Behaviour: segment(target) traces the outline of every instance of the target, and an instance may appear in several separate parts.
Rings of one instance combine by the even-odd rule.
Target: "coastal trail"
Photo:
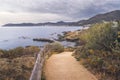
[[[62,52],[64,53],[56,54],[52,55],[46,62],[45,69],[45,74],[46,80],[97,80],[94,75],[87,70],[84,66],[79,63],[81,62],[76,61],[74,57],[72,56],[72,52]]]

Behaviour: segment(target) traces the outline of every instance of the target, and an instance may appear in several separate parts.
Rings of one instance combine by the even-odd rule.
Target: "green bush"
[[[117,30],[119,30],[115,27],[111,27],[113,26],[113,23],[104,23],[100,24],[96,24],[94,25],[81,35],[81,39],[85,41],[86,43],[87,41],[86,48],[91,49],[89,48],[94,49],[101,49],[111,51],[113,46],[114,46],[114,43],[117,38]]]
[[[82,33],[81,32],[80,39],[86,42],[86,44],[80,47],[75,51],[74,55],[77,60],[83,60],[83,64],[93,70],[95,70],[96,73],[103,73],[102,78],[105,78],[102,80],[107,80],[109,77],[109,80],[118,80],[120,79],[119,75],[120,77],[120,44],[117,39],[118,39],[118,33],[120,30],[120,23],[115,23],[109,22],[111,23],[107,23],[97,24],[93,25],[92,27]]]
[[[58,42],[54,42],[54,43],[47,44],[46,46],[49,50],[53,52],[57,52],[60,53],[64,51],[64,46],[62,45]]]

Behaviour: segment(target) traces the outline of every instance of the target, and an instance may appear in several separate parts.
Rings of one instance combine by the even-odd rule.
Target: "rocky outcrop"
[[[80,31],[75,31],[73,32],[69,31],[67,32],[63,32],[63,35],[58,35],[58,40],[61,41],[66,41],[75,42],[79,40],[79,39],[78,35]]]
[[[52,40],[44,38],[34,38],[33,41],[36,41],[47,42],[51,43],[55,41],[53,40]]]

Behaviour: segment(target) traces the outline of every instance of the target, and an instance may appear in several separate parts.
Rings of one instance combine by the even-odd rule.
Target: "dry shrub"
[[[0,80],[29,80],[29,78],[31,74],[35,61],[34,53],[38,53],[40,51],[39,47],[31,46],[30,47],[22,48],[23,47],[18,47],[14,49],[8,50],[0,50]]]

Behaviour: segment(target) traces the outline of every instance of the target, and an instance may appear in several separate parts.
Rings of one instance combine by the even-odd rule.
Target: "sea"
[[[39,42],[33,41],[33,38],[41,38],[54,39],[58,37],[58,34],[61,34],[62,36],[63,32],[69,31],[73,31],[82,29],[82,27],[80,26],[69,26],[71,27],[67,26],[68,27],[64,26],[34,26],[30,27],[32,26],[26,26],[28,27],[24,26],[20,27],[21,26],[16,26],[12,27],[0,27],[0,49],[7,49],[5,50],[12,49],[18,47],[34,46],[38,46],[40,47],[45,45],[49,43],[47,42]],[[61,45],[68,46],[73,46],[76,44],[72,42],[63,41],[59,43],[63,44]]]

